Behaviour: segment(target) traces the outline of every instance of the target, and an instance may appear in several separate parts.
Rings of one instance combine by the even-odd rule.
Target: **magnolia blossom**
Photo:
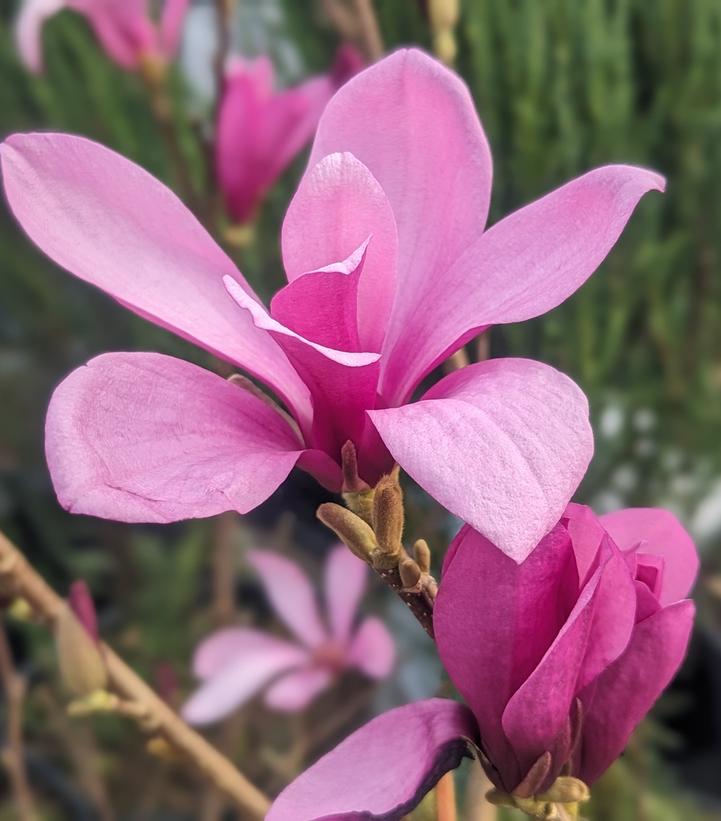
[[[377,617],[367,617],[356,627],[357,612],[367,579],[367,567],[341,544],[329,554],[325,568],[324,591],[328,622],[319,613],[311,584],[297,564],[272,552],[249,551],[246,558],[258,574],[276,614],[296,637],[294,643],[256,629],[242,627],[219,629],[200,644],[194,656],[193,671],[203,683],[182,709],[184,718],[194,724],[211,723],[227,715],[265,687],[264,702],[274,710],[301,711],[320,693],[333,684],[345,670],[356,668],[372,679],[381,679],[388,675],[393,665],[395,654],[393,641],[384,624]]]
[[[434,611],[435,633],[441,660],[469,707],[443,698],[419,702],[385,713],[357,731],[303,774],[279,796],[267,817],[268,821],[373,818],[399,818],[411,810],[442,773],[458,765],[464,755],[477,754],[493,784],[502,792],[526,799],[546,791],[560,774],[572,774],[590,785],[609,767],[626,745],[629,735],[670,681],[685,654],[694,612],[693,603],[686,598],[699,565],[692,541],[674,517],[664,510],[630,509],[597,518],[589,508],[571,504],[562,519],[519,566],[468,525],[461,530],[448,551]]]
[[[107,54],[121,67],[130,70],[137,68],[139,60],[143,57],[171,59],[177,48],[189,0],[164,0],[161,17],[157,25],[148,13],[148,0],[24,0],[16,25],[17,46],[23,61],[31,71],[40,72],[43,66],[41,37],[42,27],[47,19],[63,9],[70,9],[86,17]]]
[[[216,174],[229,214],[240,224],[252,219],[260,202],[281,174],[312,138],[323,110],[335,91],[362,67],[362,58],[352,46],[346,45],[340,49],[330,72],[307,80],[299,86],[278,92],[273,90],[273,65],[266,56],[252,61],[234,58],[229,65],[218,115],[215,151]]]
[[[233,363],[267,385],[286,406],[282,414],[254,393],[187,362],[153,353],[102,354],[69,376],[54,392],[46,421],[46,454],[58,498],[67,510],[131,522],[167,522],[235,510],[244,514],[269,497],[296,465],[334,492],[342,489],[341,449],[348,440],[356,445],[361,477],[371,485],[397,461],[429,494],[519,562],[559,519],[585,471],[593,446],[586,399],[574,382],[547,365],[521,359],[500,359],[474,364],[446,376],[412,401],[422,380],[458,348],[493,323],[516,322],[543,314],[571,295],[605,258],[644,192],[663,189],[663,179],[650,171],[620,164],[593,170],[483,230],[491,188],[491,156],[467,88],[456,75],[420,51],[399,51],[355,76],[336,93],[321,117],[307,171],[289,207],[282,230],[282,251],[288,282],[266,308],[226,254],[169,190],[134,164],[94,142],[62,134],[13,135],[1,147],[4,186],[13,213],[33,241],[58,264],[108,293],[124,306]]]

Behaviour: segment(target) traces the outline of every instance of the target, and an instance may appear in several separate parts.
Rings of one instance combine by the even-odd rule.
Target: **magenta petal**
[[[369,677],[375,679],[382,679],[389,675],[395,661],[395,643],[384,623],[378,618],[370,616],[362,622],[354,636],[348,650],[347,660],[349,664],[356,667]]]
[[[327,640],[328,634],[321,620],[314,591],[307,577],[298,564],[274,552],[259,550],[251,550],[246,553],[247,561],[259,575],[269,599],[276,613],[291,631],[305,644],[310,647],[318,646]]]
[[[282,232],[283,258],[288,278],[291,282],[305,272],[317,270],[331,262],[345,258],[370,237],[358,293],[357,324],[360,334],[360,350],[381,350],[395,293],[398,240],[394,216],[383,189],[367,168],[350,153],[331,154],[309,170],[303,178],[286,214]]]
[[[596,169],[508,216],[464,249],[462,254],[415,298],[414,309],[408,313],[383,375],[384,394],[389,400],[402,401],[423,375],[464,341],[488,325],[522,321],[545,313],[565,300],[596,270],[616,242],[641,197],[650,190],[664,190],[664,178],[648,170],[618,165]]]
[[[580,757],[579,776],[589,784],[593,783],[622,752],[632,731],[645,715],[674,676],[685,655],[695,612],[692,601],[685,600],[673,604],[651,616],[639,624],[625,653],[598,678],[581,696],[584,707],[584,742]]]
[[[523,560],[559,519],[584,474],[594,448],[586,397],[572,381],[551,367],[523,359],[498,359],[469,366],[445,377],[418,402],[397,408],[369,411],[370,417],[391,454],[416,482],[454,514],[463,519],[519,563]]]
[[[558,525],[520,565],[503,553],[479,533],[466,526],[459,533],[448,550],[434,610],[434,627],[439,654],[452,680],[477,717],[484,749],[498,770],[508,790],[512,790],[523,776],[501,727],[501,717],[506,703],[536,667],[563,624],[577,591],[575,568],[570,540],[564,528]]]
[[[306,708],[320,693],[331,685],[334,677],[330,670],[311,666],[307,668],[291,672],[282,676],[269,687],[265,694],[264,700],[268,707],[285,712],[297,712]]]
[[[562,520],[571,538],[575,555],[580,583],[584,584],[594,564],[600,548],[606,536],[606,532],[598,516],[587,506],[574,503],[570,503],[565,510]]]
[[[662,605],[666,605],[685,597],[692,587],[698,571],[699,563],[698,555],[692,539],[675,516],[667,510],[648,508],[634,508],[617,511],[600,517],[603,525],[622,550],[629,551],[640,545],[640,552],[662,557],[664,561],[663,582],[659,600]]]
[[[232,274],[255,299],[230,259],[174,194],[136,164],[90,140],[62,134],[15,134],[0,146],[4,186],[12,211],[31,239],[55,262],[83,280],[97,286],[141,316],[241,366],[275,389],[301,415],[310,413],[307,391],[277,344],[229,300],[222,283],[223,274]]]
[[[296,645],[257,629],[244,627],[230,627],[216,630],[200,642],[194,653],[192,665],[194,675],[201,679],[213,678],[224,668],[232,664],[242,657],[249,657],[253,654],[267,652],[297,651],[299,660],[306,657],[307,653]]]
[[[117,353],[98,356],[66,378],[52,396],[46,422],[46,457],[58,499],[70,511],[130,522],[167,522],[214,515],[229,509],[245,513],[261,503],[282,483],[302,453],[302,445],[281,415],[256,396],[201,368],[173,357],[152,353]]]
[[[469,754],[466,739],[475,740],[476,732],[472,715],[464,705],[445,699],[430,699],[394,709],[377,717],[347,738],[289,785],[275,801],[266,817],[266,821],[347,821],[363,818],[368,821],[399,818],[411,811],[444,773],[458,766],[464,756]]]
[[[332,636],[337,642],[344,644],[348,641],[357,613],[360,600],[366,588],[368,576],[368,566],[350,552],[346,546],[341,544],[331,551],[326,561],[324,577],[324,586],[330,632]]]
[[[167,59],[172,58],[176,51],[182,34],[183,25],[189,4],[189,0],[165,0],[160,21],[159,32],[159,44],[162,52]]]

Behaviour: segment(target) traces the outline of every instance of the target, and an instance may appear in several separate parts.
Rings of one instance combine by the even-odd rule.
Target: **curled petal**
[[[66,6],[66,0],[23,0],[15,26],[15,34],[18,51],[26,67],[37,74],[43,70],[42,46],[42,28],[45,21]]]

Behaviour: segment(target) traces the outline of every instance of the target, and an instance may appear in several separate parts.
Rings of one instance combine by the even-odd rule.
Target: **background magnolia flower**
[[[362,67],[362,58],[354,47],[346,45],[340,48],[330,73],[310,78],[296,87],[277,92],[273,88],[273,66],[268,57],[261,57],[250,62],[236,57],[229,64],[218,116],[215,147],[216,175],[230,215],[240,224],[252,219],[260,202],[281,174],[312,138],[323,110],[335,91]]]
[[[148,0],[24,0],[16,25],[16,37],[18,49],[24,62],[29,69],[35,72],[41,71],[43,66],[41,37],[43,25],[48,18],[63,9],[70,9],[86,17],[107,54],[121,67],[131,70],[136,68],[141,57],[150,56],[171,59],[177,49],[189,0],[163,0],[162,12],[158,25],[153,21],[148,12]]]
[[[493,323],[516,322],[544,313],[563,301],[595,270],[617,239],[642,194],[664,188],[661,176],[623,164],[595,169],[483,230],[490,194],[492,158],[466,86],[455,74],[419,51],[399,51],[357,75],[334,96],[321,118],[307,173],[289,207],[281,236],[288,284],[273,297],[270,314],[224,252],[169,190],[131,162],[92,142],[61,134],[13,135],[2,146],[3,180],[12,211],[33,241],[61,266],[106,291],[123,305],[253,374],[285,402],[293,423],[256,396],[190,363],[152,353],[106,353],[73,373],[55,390],[46,421],[46,454],[58,498],[68,510],[126,521],[166,522],[234,509],[244,514],[267,498],[297,464],[334,492],[341,489],[340,450],[349,439],[356,445],[362,478],[372,485],[396,460],[422,488],[519,562],[558,520],[588,466],[593,446],[586,399],[573,381],[546,365],[521,359],[495,359],[453,372],[408,405],[422,379],[456,349]]]
[[[478,748],[488,776],[501,791],[529,798],[547,789],[561,773],[574,775],[589,784],[595,781],[624,749],[630,734],[669,682],[685,655],[695,605],[686,598],[698,568],[697,554],[688,534],[668,511],[631,508],[598,518],[587,507],[571,504],[561,521],[519,566],[469,526],[462,529],[448,551],[433,614],[437,646],[448,673],[470,708],[442,699],[418,702],[382,715],[359,730],[302,775],[281,794],[268,815],[268,821],[358,818],[362,813],[397,818],[411,810],[442,773],[456,766],[469,749]]]
[[[296,637],[296,642],[287,641],[260,630],[242,627],[221,629],[212,634],[197,647],[192,668],[203,683],[182,709],[184,718],[195,725],[214,722],[228,714],[266,687],[264,700],[269,707],[284,711],[301,711],[345,671],[354,667],[373,679],[382,679],[391,672],[395,656],[394,643],[384,624],[377,617],[368,617],[356,626],[358,606],[367,582],[367,566],[341,545],[332,550],[326,561],[324,588],[327,621],[319,614],[313,590],[306,576],[296,563],[271,552],[257,550],[246,553],[248,561],[258,574],[276,614]]]

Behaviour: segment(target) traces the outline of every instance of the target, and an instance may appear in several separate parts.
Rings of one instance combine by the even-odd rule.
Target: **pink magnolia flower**
[[[163,11],[157,25],[148,14],[148,0],[24,0],[16,25],[17,46],[23,61],[32,72],[41,72],[43,63],[41,37],[42,27],[47,19],[63,9],[70,9],[85,16],[107,54],[121,67],[130,70],[137,68],[140,58],[147,56],[169,60],[177,49],[189,0],[164,0]]]
[[[630,509],[597,518],[588,507],[570,504],[562,520],[519,566],[468,525],[462,529],[449,549],[434,611],[434,626],[438,649],[447,671],[468,705],[441,699],[418,702],[381,715],[348,738],[286,788],[267,815],[268,821],[304,819],[398,818],[410,811],[439,777],[472,751],[478,755],[493,783],[502,791],[528,797],[544,792],[562,772],[592,784],[623,751],[630,734],[672,678],[685,654],[694,613],[693,603],[686,598],[699,564],[692,540],[669,512],[651,509]]]
[[[334,683],[345,670],[356,668],[372,679],[382,679],[390,673],[395,657],[393,640],[381,620],[371,615],[355,626],[358,607],[367,579],[367,566],[340,544],[329,555],[326,563],[324,584],[327,624],[318,611],[313,590],[307,578],[297,564],[274,553],[256,550],[248,553],[248,561],[258,574],[276,613],[297,639],[292,642],[256,629],[242,627],[221,629],[212,634],[198,646],[192,668],[202,684],[183,708],[183,717],[194,725],[218,721],[265,688],[264,702],[273,709],[292,712],[302,710],[319,694]]]
[[[282,173],[312,138],[323,110],[335,91],[362,67],[362,58],[352,46],[346,45],[340,49],[330,73],[310,78],[299,86],[279,92],[273,90],[273,65],[266,56],[251,61],[236,58],[231,61],[227,71],[225,87],[218,113],[215,160],[217,177],[229,214],[240,224],[252,219],[261,201]]]
[[[558,521],[583,475],[593,449],[586,398],[571,380],[546,365],[522,359],[496,359],[454,371],[411,402],[422,380],[460,346],[493,323],[516,322],[545,313],[568,297],[598,266],[617,239],[642,194],[664,186],[661,176],[623,164],[595,169],[483,230],[490,195],[491,157],[467,88],[455,74],[419,51],[399,51],[357,75],[337,92],[322,115],[307,171],[289,207],[281,236],[288,284],[274,296],[269,312],[225,253],[169,190],[134,164],[93,142],[62,134],[13,135],[0,148],[5,189],[12,211],[32,240],[58,264],[110,294],[124,306],[248,371],[283,401],[293,423],[256,395],[190,363],[152,353],[105,353],[70,375],[54,392],[46,421],[46,455],[58,498],[71,511],[126,521],[165,522],[235,510],[244,514],[267,498],[297,464],[334,492],[342,487],[340,448],[350,439],[357,447],[361,477],[371,485],[397,461],[422,488],[519,562]]]

